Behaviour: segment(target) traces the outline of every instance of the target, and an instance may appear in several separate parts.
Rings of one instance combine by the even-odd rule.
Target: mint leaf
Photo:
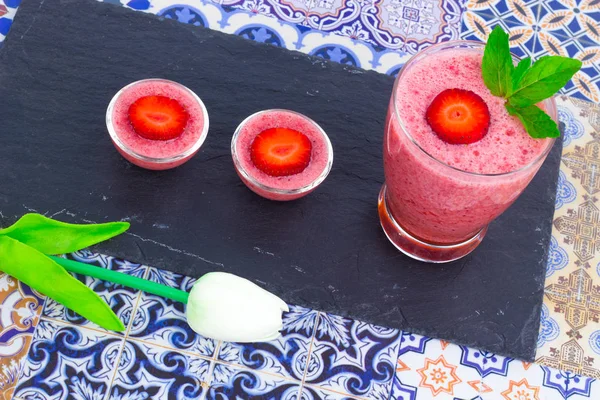
[[[509,37],[498,24],[489,36],[484,52],[482,63],[482,74],[484,82],[493,95],[500,97],[506,97],[512,88],[512,82],[511,77],[514,67],[509,47]]]
[[[505,106],[510,115],[516,115],[521,121],[529,135],[534,138],[541,138],[558,137],[560,136],[560,132],[556,123],[553,119],[536,105],[531,105],[523,108],[515,107],[506,102]]]
[[[558,56],[544,56],[535,62],[532,67],[525,72],[510,96],[509,101],[512,106],[519,108],[527,107],[538,103],[543,100],[552,96],[564,86],[582,66],[582,62],[574,59]]]
[[[514,70],[512,76],[512,89],[511,93],[517,89],[520,82],[523,76],[528,70],[531,65],[531,57],[526,58],[522,59]]]
[[[517,114],[517,109],[509,104],[507,101],[505,104],[505,108],[506,108],[509,114],[509,115],[514,116],[518,115]]]

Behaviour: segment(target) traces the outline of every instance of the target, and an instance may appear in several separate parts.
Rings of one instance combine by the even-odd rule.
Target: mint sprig
[[[543,56],[532,65],[529,57],[522,60],[514,67],[509,45],[509,36],[498,24],[489,36],[484,52],[482,64],[482,76],[485,84],[493,95],[507,99],[505,105],[510,115],[518,116],[529,135],[534,138],[559,137],[560,133],[556,122],[540,108],[536,104],[554,95],[578,72],[582,65],[582,61],[560,56]]]
[[[512,88],[512,81],[511,77],[514,69],[509,47],[507,46],[509,39],[508,35],[501,29],[496,30],[489,36],[488,41],[485,47],[482,63],[482,73],[484,82],[493,95],[500,97],[504,97],[509,94]]]
[[[526,107],[530,105],[536,104],[543,100],[552,96],[560,90],[573,76],[580,69],[582,62],[578,60],[559,56],[544,56],[537,60],[524,74],[508,99],[510,104],[516,107]]]
[[[557,137],[561,135],[554,120],[537,106],[535,105],[531,105],[526,107],[518,108],[511,106],[508,102],[505,105],[510,115],[517,116],[521,121],[529,135],[534,138],[538,138]]]
[[[524,75],[531,66],[531,59],[532,58],[528,57],[523,59],[519,62],[512,75],[512,82],[511,95],[519,86],[519,84]]]

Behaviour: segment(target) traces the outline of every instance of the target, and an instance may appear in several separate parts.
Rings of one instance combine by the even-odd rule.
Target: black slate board
[[[3,226],[31,209],[70,222],[131,220],[131,234],[97,247],[99,251],[191,275],[217,270],[233,272],[263,284],[287,301],[391,327],[402,328],[528,360],[534,358],[561,146],[557,144],[537,177],[516,204],[493,224],[484,242],[474,254],[450,265],[428,265],[415,262],[397,252],[381,232],[375,204],[382,181],[382,142],[384,117],[393,81],[391,77],[352,68],[208,30],[185,25],[93,1],[24,1],[0,57],[0,208]],[[104,124],[105,109],[113,94],[128,82],[149,77],[162,77],[179,81],[196,91],[208,106],[211,123],[209,135],[199,155],[177,170],[162,172],[145,171],[129,164],[113,149]],[[230,138],[237,124],[250,113],[272,107],[295,109],[316,119],[330,135],[335,151],[334,168],[325,183],[309,197],[290,203],[274,203],[255,196],[236,177],[229,153]]]

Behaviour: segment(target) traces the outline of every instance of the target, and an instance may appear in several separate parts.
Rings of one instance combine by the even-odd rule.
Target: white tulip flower
[[[218,340],[243,343],[268,341],[278,338],[283,325],[282,312],[290,311],[287,304],[281,299],[248,280],[229,273],[213,272],[204,275],[196,282],[190,292],[187,308],[187,320],[192,329],[203,336]]]

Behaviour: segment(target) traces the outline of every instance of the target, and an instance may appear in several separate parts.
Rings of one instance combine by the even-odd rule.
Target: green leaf
[[[117,331],[125,331],[124,325],[104,301],[93,291],[68,273],[58,264],[37,250],[7,236],[0,236],[0,270],[23,282],[41,293],[55,300],[89,320],[108,330]]]
[[[522,108],[536,104],[545,99],[551,97],[565,85],[582,66],[581,60],[558,56],[544,56],[536,61],[531,68],[524,73],[517,86],[509,98],[510,104],[515,107]]]
[[[5,235],[34,248],[45,254],[60,254],[73,252],[107,240],[126,231],[130,225],[126,222],[115,222],[99,224],[76,225],[62,222],[51,219],[39,214],[26,214],[10,227],[0,230],[0,236]]]
[[[484,52],[482,63],[482,76],[485,84],[494,96],[506,97],[512,88],[512,82],[511,77],[514,67],[509,46],[509,36],[498,24],[489,36]]]
[[[523,76],[531,65],[531,57],[526,58],[522,59],[514,70],[512,76],[512,88],[511,93],[518,88],[518,86]]]
[[[552,118],[537,106],[533,105],[522,108],[515,107],[506,102],[505,106],[510,115],[516,115],[521,121],[529,135],[534,138],[551,138],[560,136],[560,132],[556,123]]]
[[[510,115],[512,116],[516,116],[517,114],[517,110],[516,108],[511,106],[507,101],[505,104],[505,107]]]

